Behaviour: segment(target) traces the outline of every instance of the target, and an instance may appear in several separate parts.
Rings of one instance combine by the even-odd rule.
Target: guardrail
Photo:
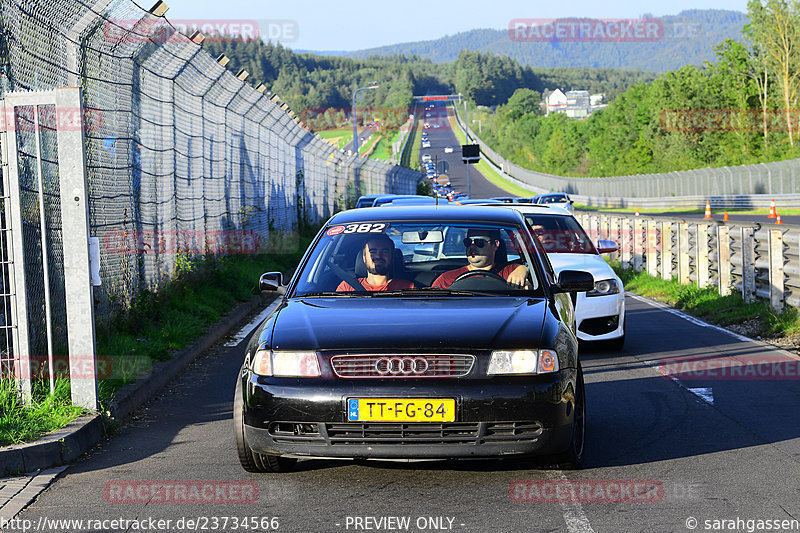
[[[684,284],[693,283],[700,287],[716,287],[722,296],[735,291],[740,292],[747,303],[759,298],[766,299],[775,311],[781,311],[785,305],[800,307],[800,226],[787,225],[763,227],[759,224],[726,224],[713,221],[690,222],[674,217],[658,217],[582,212],[575,215],[595,242],[598,238],[616,241],[620,249],[611,255],[612,259],[619,260],[623,269],[632,268],[636,271],[645,271],[651,276],[677,280]]]
[[[567,177],[555,176],[526,169],[504,158],[479,138],[477,134],[466,124],[454,105],[455,117],[462,130],[467,131],[480,146],[482,154],[497,167],[534,193],[553,192],[566,192],[577,202],[596,207],[625,207],[658,208],[676,207],[697,208],[705,207],[706,201],[711,201],[712,208],[727,209],[767,208],[774,198],[779,208],[800,207],[800,159],[731,167],[709,168],[666,173],[597,178]]]

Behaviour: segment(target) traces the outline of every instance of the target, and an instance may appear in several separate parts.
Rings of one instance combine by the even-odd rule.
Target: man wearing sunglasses
[[[470,229],[467,233],[467,237],[463,240],[469,265],[443,273],[433,282],[432,287],[437,288],[449,288],[458,277],[467,272],[479,270],[491,271],[503,277],[510,286],[517,288],[529,288],[527,278],[528,270],[526,266],[515,263],[496,264],[496,253],[501,244],[501,237],[499,231],[483,229]]]

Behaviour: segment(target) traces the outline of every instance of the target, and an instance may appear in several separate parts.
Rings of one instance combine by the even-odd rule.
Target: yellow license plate
[[[355,421],[414,422],[455,422],[455,399],[438,399],[422,398],[408,399],[386,398],[347,398],[348,421]]]

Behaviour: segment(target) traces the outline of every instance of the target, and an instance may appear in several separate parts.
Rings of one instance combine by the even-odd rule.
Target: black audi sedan
[[[586,412],[583,376],[578,356],[573,303],[569,293],[590,290],[595,286],[591,273],[565,270],[556,278],[544,251],[518,212],[482,206],[405,206],[351,210],[334,215],[321,229],[288,284],[279,271],[261,275],[261,289],[281,292],[282,300],[254,333],[246,350],[234,397],[234,425],[238,456],[245,471],[279,472],[291,469],[298,458],[470,458],[534,455],[546,455],[548,463],[564,468],[578,468],[584,451]]]

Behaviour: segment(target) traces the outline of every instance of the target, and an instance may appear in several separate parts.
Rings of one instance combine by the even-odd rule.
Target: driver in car
[[[382,291],[411,289],[416,288],[412,282],[404,279],[392,279],[392,264],[395,247],[391,238],[384,234],[377,234],[367,240],[361,252],[367,271],[367,276],[356,280],[368,291]],[[336,292],[355,292],[355,288],[346,281],[342,281],[337,288]]]
[[[500,275],[511,286],[517,288],[530,288],[527,279],[528,270],[526,266],[515,263],[509,263],[502,265],[496,264],[495,255],[500,246],[500,235],[498,230],[476,229],[469,229],[463,243],[466,248],[466,253],[469,265],[443,273],[433,282],[432,287],[437,288],[449,288],[458,277],[472,271],[488,271]]]

